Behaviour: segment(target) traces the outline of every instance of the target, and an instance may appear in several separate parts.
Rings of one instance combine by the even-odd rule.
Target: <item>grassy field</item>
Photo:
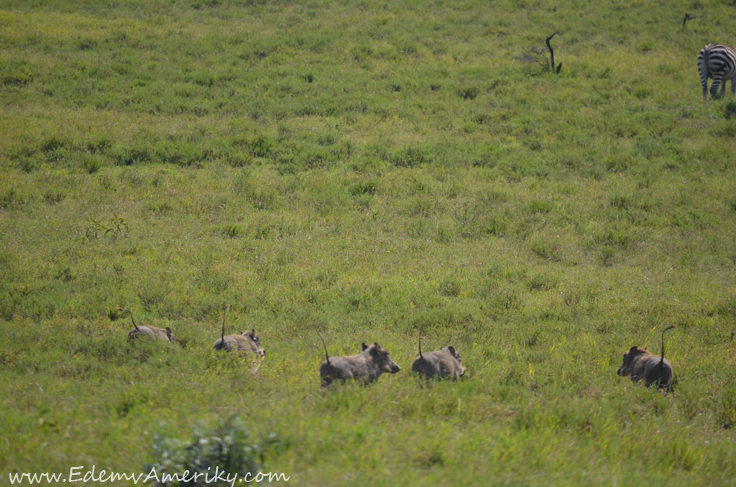
[[[119,472],[143,472],[179,441],[200,438],[235,414],[263,472],[284,472],[292,486],[531,485],[736,485],[736,98],[703,102],[696,57],[706,42],[736,45],[736,8],[730,0],[582,2],[578,0],[336,1],[192,0],[72,1],[0,0],[0,483],[8,484],[12,472],[63,472],[80,465]],[[318,368],[325,355],[312,323],[320,330],[332,355],[357,354],[361,342],[380,342],[404,370],[367,387],[349,385],[321,393]],[[660,330],[669,325],[667,356],[675,368],[675,394],[665,394],[616,376],[624,352],[636,344],[660,353]],[[425,351],[454,344],[469,370],[463,381],[421,388],[409,375],[420,335]],[[211,351],[229,303],[228,332],[256,328],[268,355],[255,376],[247,360]],[[138,324],[172,328],[180,344],[125,342],[132,324],[117,308],[132,308]],[[559,73],[549,70],[545,39],[551,33]]]

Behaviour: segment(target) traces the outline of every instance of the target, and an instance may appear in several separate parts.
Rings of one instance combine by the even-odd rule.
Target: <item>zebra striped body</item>
[[[711,90],[711,95],[714,100],[718,97],[718,89],[721,85],[721,96],[725,96],[725,86],[727,80],[731,79],[731,94],[736,93],[736,86],[733,79],[736,78],[736,48],[728,46],[716,44],[707,44],[701,51],[698,57],[698,69],[701,79],[704,100],[707,100],[707,81],[709,77],[713,79]]]

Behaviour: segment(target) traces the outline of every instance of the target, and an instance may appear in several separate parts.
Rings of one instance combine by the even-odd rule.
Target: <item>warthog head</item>
[[[256,333],[254,328],[249,332],[241,332],[241,335],[248,339],[251,349],[251,351],[259,357],[264,358],[266,353],[265,350],[261,344],[260,337]]]
[[[617,375],[625,377],[629,375],[632,364],[637,357],[642,354],[650,354],[647,350],[636,346],[632,346],[630,350],[623,355],[623,362],[617,371]]]
[[[459,367],[459,377],[461,377],[465,374],[466,370],[466,368],[462,365],[462,361],[460,355],[455,349],[453,346],[448,346],[447,349],[450,354],[456,359],[457,359]]]
[[[394,362],[390,356],[388,350],[383,349],[377,342],[370,346],[365,343],[362,343],[362,350],[365,351],[369,348],[368,352],[378,365],[382,372],[394,374],[400,372],[402,368]]]

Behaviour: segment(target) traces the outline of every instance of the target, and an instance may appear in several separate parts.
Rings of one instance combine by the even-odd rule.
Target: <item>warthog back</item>
[[[138,326],[129,332],[128,336],[128,340],[131,340],[141,336],[146,336],[153,340],[154,339],[162,340],[173,343],[175,341],[170,328],[162,329],[150,326]]]

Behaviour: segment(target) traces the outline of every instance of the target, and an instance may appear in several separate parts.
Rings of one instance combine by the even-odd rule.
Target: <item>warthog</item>
[[[135,322],[131,311],[123,308],[119,308],[119,311],[130,314],[134,327],[134,329],[129,332],[128,337],[129,341],[137,338],[141,336],[147,336],[151,339],[160,339],[171,343],[175,343],[175,339],[170,328],[161,329],[153,326],[137,326]]]
[[[245,354],[252,353],[260,358],[265,357],[265,351],[261,344],[260,339],[256,334],[254,328],[249,332],[243,332],[239,335],[225,335],[225,316],[229,306],[224,309],[223,317],[222,336],[213,344],[213,350],[224,350],[228,352],[235,351]]]
[[[673,376],[673,370],[671,364],[664,357],[665,350],[664,341],[664,333],[669,330],[676,327],[673,325],[666,328],[662,331],[662,352],[661,357],[657,357],[647,350],[634,346],[623,356],[623,362],[617,372],[618,376],[630,376],[630,379],[635,382],[643,379],[646,387],[656,384],[660,388],[665,387],[668,391],[671,390],[671,384]]]
[[[438,351],[430,352],[423,354],[421,348],[421,338],[419,341],[419,356],[412,364],[412,372],[416,374],[423,375],[427,380],[451,378],[456,381],[465,374],[466,369],[462,364],[460,356],[453,346],[448,346]]]
[[[334,380],[339,380],[344,384],[349,378],[369,383],[378,379],[383,372],[394,374],[402,370],[391,358],[389,352],[376,343],[372,345],[362,344],[362,353],[350,356],[329,357],[324,341],[320,335],[325,350],[326,360],[320,365],[321,384],[322,388],[329,387]]]

